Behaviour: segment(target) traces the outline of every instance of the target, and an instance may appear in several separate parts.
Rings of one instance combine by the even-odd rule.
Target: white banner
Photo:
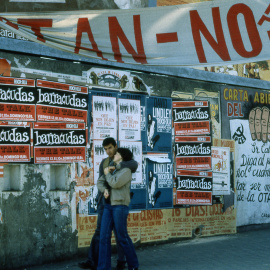
[[[255,0],[221,0],[192,4],[127,10],[71,11],[40,13],[0,13],[0,27],[14,32],[26,38],[58,49],[88,57],[102,59],[124,63],[167,66],[210,66],[258,61],[270,59],[269,47],[270,25],[270,6],[269,1]]]

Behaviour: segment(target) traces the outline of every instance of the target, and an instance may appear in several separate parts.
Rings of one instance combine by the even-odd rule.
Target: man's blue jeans
[[[91,241],[90,247],[88,253],[88,261],[91,265],[96,267],[98,266],[99,250],[100,234],[101,228],[101,224],[104,208],[105,202],[103,201],[101,201],[98,206],[98,210],[97,223],[96,229]],[[125,262],[125,257],[124,252],[122,248],[117,241],[117,245],[118,261],[121,262]]]
[[[129,212],[128,206],[123,205],[119,205],[111,206],[110,204],[106,204],[104,209],[101,226],[100,240],[99,255],[99,259],[98,270],[111,270],[111,236],[113,228],[119,245],[122,247],[126,257],[128,268],[129,269],[137,268],[139,265],[137,257],[133,243],[128,234],[127,227],[127,219]]]

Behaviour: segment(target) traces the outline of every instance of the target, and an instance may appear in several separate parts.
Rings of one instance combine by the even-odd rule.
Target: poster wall
[[[156,209],[144,211],[137,213],[130,213],[128,220],[128,231],[131,238],[134,243],[140,242],[145,243],[164,241],[170,239],[176,239],[190,237],[196,234],[196,236],[207,236],[232,234],[236,233],[236,209],[232,208],[229,208],[224,212],[221,204],[217,205],[209,206],[192,206],[188,208],[162,209]],[[97,216],[89,216],[81,215],[77,217],[78,225],[78,236],[79,248],[85,247],[89,247],[92,236],[96,227]]]

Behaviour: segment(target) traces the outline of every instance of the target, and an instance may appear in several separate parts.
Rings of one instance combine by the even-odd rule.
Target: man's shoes
[[[117,259],[117,266],[116,264],[115,270],[121,270],[125,269],[126,265],[125,267],[126,262],[124,261],[118,261]]]
[[[78,266],[83,269],[87,269],[96,270],[96,267],[88,261],[84,261],[86,262],[82,262],[78,263]]]

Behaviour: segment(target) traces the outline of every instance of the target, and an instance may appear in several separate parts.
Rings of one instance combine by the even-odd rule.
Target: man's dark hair
[[[125,161],[129,161],[133,159],[133,155],[131,151],[127,148],[121,148],[121,147],[117,149],[117,151],[121,156],[124,162]]]
[[[110,145],[108,144],[112,144],[115,148],[116,145],[116,142],[114,138],[110,137],[104,139],[102,144],[103,146],[104,147]]]

